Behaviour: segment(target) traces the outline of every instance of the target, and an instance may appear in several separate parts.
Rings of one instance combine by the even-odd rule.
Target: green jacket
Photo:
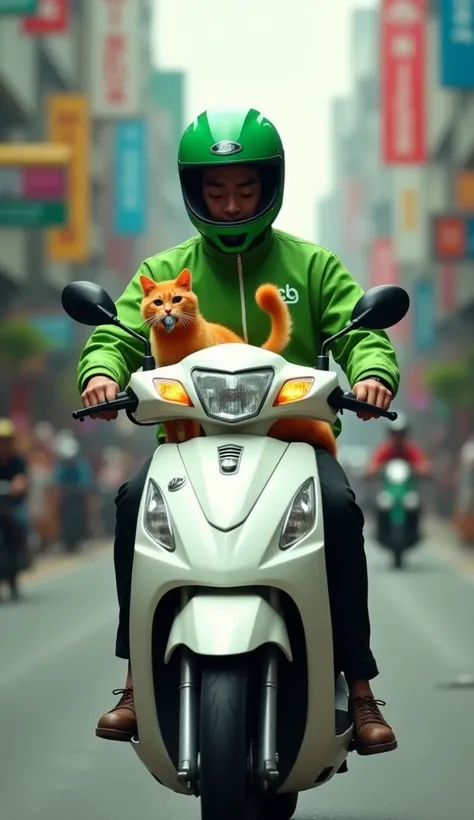
[[[306,366],[314,366],[320,350],[321,340],[333,335],[349,323],[353,306],[364,291],[334,254],[324,248],[273,228],[258,246],[241,255],[223,254],[199,236],[145,260],[117,302],[118,316],[124,324],[144,335],[150,333],[140,314],[142,295],[139,277],[142,273],[157,281],[175,279],[184,267],[192,271],[193,289],[198,297],[202,314],[209,321],[225,325],[253,345],[260,346],[269,334],[271,319],[256,306],[255,291],[260,284],[271,282],[278,286],[291,311],[293,322],[293,335],[284,355],[289,361]],[[113,326],[100,326],[93,332],[81,356],[78,369],[78,384],[81,391],[92,376],[102,374],[109,376],[124,390],[132,373],[142,366],[143,347],[139,341]],[[395,352],[385,332],[356,330],[332,344],[331,353],[346,375],[351,386],[368,376],[377,376],[385,380],[396,394],[399,384],[399,370]],[[335,433],[341,430],[337,419]]]

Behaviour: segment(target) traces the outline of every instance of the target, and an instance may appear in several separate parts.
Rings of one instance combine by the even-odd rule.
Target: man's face
[[[244,220],[252,217],[256,211],[261,195],[261,182],[259,172],[249,166],[210,167],[204,170],[203,177],[203,197],[211,218],[215,221],[230,222]]]
[[[406,440],[406,433],[401,431],[392,433],[392,441],[394,448],[398,451],[403,451]]]

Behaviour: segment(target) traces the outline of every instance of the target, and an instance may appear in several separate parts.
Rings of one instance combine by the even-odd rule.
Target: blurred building
[[[116,299],[144,257],[185,239],[192,231],[180,200],[176,166],[176,146],[183,123],[185,76],[179,72],[160,72],[152,61],[151,39],[157,2],[141,0],[1,0],[0,9],[0,315],[5,321],[20,320],[35,328],[49,348],[44,356],[27,357],[19,339],[17,367],[13,353],[0,412],[12,412],[21,427],[40,417],[64,424],[76,401],[75,371],[78,352],[88,331],[73,324],[62,312],[59,294],[66,283],[74,279],[98,280]],[[70,155],[64,170],[55,160],[57,146],[65,145]],[[25,143],[35,147],[33,157],[15,154]],[[85,434],[93,429],[86,423],[80,427]]]
[[[469,352],[474,362],[474,4],[451,1],[425,3],[420,0],[381,0],[375,9],[358,9],[353,13],[351,65],[353,69],[352,91],[347,98],[334,100],[332,123],[333,169],[331,190],[318,206],[318,241],[334,249],[365,288],[389,282],[405,285],[411,296],[410,317],[389,332],[398,350],[403,378],[398,404],[407,404],[418,436],[427,443],[443,440],[455,452],[474,428],[474,400],[463,395],[459,363]]]

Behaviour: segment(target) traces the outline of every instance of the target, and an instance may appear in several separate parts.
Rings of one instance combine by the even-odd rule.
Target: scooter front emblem
[[[176,477],[171,480],[168,484],[168,488],[169,492],[173,492],[177,491],[181,489],[185,486],[186,482],[186,477]]]

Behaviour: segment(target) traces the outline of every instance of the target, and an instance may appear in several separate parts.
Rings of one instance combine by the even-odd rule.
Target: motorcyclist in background
[[[406,416],[400,413],[397,420],[391,423],[387,429],[387,439],[375,448],[368,465],[368,476],[375,476],[390,460],[399,459],[408,462],[418,476],[429,476],[431,472],[431,466],[427,457],[421,448],[410,439],[410,427]]]
[[[83,540],[87,539],[89,514],[88,499],[93,485],[93,474],[89,464],[81,453],[79,444],[73,435],[67,431],[63,431],[56,436],[55,446],[57,461],[54,472],[53,480],[57,493],[59,517],[60,540],[68,552],[76,551]]]
[[[29,564],[27,550],[27,514],[26,503],[28,484],[26,462],[16,451],[15,443],[16,435],[15,426],[9,418],[0,419],[0,520],[1,556],[0,561],[2,565],[0,577],[8,583],[12,599],[19,599],[18,574],[22,569],[26,569]]]
[[[284,152],[280,136],[273,124],[255,109],[220,109],[203,112],[186,130],[179,145],[178,167],[186,212],[200,235],[146,260],[117,302],[118,316],[130,328],[143,332],[141,274],[158,281],[176,279],[183,268],[190,269],[203,316],[209,321],[224,324],[252,345],[260,346],[268,334],[269,320],[255,305],[255,290],[263,283],[274,282],[291,308],[294,331],[284,356],[293,363],[314,367],[322,339],[334,335],[349,323],[353,307],[364,292],[335,255],[321,247],[271,227],[282,206],[284,187]],[[369,682],[379,674],[370,646],[370,624],[368,610],[368,581],[363,532],[364,519],[340,464],[326,451],[316,450],[324,512],[327,572],[333,624],[336,670],[346,673],[355,728],[355,747],[361,755],[390,751],[398,745],[394,734],[383,718]],[[358,329],[331,346],[333,357],[343,368],[357,398],[387,410],[398,388],[399,372],[395,352],[385,333]],[[142,345],[117,327],[109,325],[96,328],[85,348],[79,364],[78,382],[86,408],[116,397],[119,390],[124,389],[142,361]],[[114,557],[120,613],[115,655],[129,660],[129,615],[133,558],[138,511],[150,461],[118,491]],[[117,706],[100,718],[95,734],[102,738],[127,741],[137,732],[130,664],[124,689],[113,691],[122,696]],[[100,413],[100,418],[116,418],[116,413]]]

